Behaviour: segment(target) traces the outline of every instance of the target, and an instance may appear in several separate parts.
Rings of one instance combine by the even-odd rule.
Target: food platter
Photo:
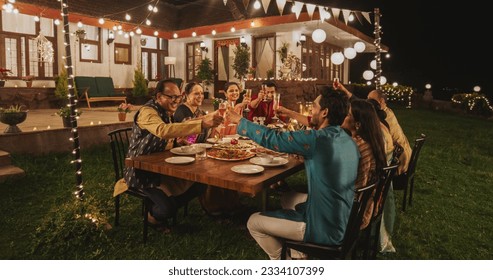
[[[239,161],[248,159],[253,157],[256,155],[253,153],[245,150],[237,149],[229,149],[231,150],[225,149],[216,149],[214,148],[207,152],[207,156],[214,159],[226,161]]]
[[[250,151],[257,154],[258,155],[267,154],[265,155],[270,155],[276,157],[282,156],[286,155],[286,153],[282,153],[271,150],[266,148],[260,147],[255,147],[257,148],[250,149]]]

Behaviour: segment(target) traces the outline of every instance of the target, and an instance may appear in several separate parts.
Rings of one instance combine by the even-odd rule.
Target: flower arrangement
[[[8,76],[10,75],[8,74],[12,74],[12,71],[9,69],[4,68],[0,68],[0,74],[2,78],[4,78]]]
[[[27,82],[29,82],[33,80],[34,80],[35,76],[33,75],[26,75],[28,76],[23,76],[22,79],[23,80]]]
[[[70,107],[66,106],[64,106],[60,108],[55,114],[63,118],[67,118],[70,117],[71,111],[70,112]],[[79,111],[77,110],[75,115],[78,116],[80,116],[82,113],[82,111]]]
[[[121,113],[130,113],[132,108],[132,105],[129,103],[122,103],[117,107],[117,111]]]

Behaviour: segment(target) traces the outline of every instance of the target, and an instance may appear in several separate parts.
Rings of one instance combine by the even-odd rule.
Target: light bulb
[[[253,7],[255,8],[253,9],[260,9],[261,8],[261,4],[259,0],[256,0],[254,3]]]
[[[312,36],[313,41],[317,43],[321,43],[325,41],[326,37],[326,32],[324,30],[320,29],[317,29],[313,31]]]

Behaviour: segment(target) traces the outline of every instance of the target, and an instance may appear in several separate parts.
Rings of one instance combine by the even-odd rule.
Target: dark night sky
[[[493,98],[493,79],[489,77],[491,66],[486,64],[492,61],[491,52],[485,42],[487,37],[491,32],[491,20],[493,13],[477,0],[462,2],[462,5],[445,2],[416,0],[406,2],[394,0],[370,1],[361,0],[357,1],[336,1],[338,6],[354,5],[353,9],[362,8],[367,11],[372,10],[375,6],[381,9],[382,43],[389,47],[390,59],[382,59],[383,74],[390,83],[396,81],[400,84],[412,86],[422,92],[426,83],[432,84],[433,94],[438,97],[443,93],[443,87],[455,89],[460,92],[472,92],[473,86],[478,85],[482,88],[481,92]],[[367,70],[369,58],[361,57],[353,63],[363,65]],[[351,78],[355,83],[360,79],[362,71],[356,76],[355,70],[359,67],[355,66],[351,74]]]

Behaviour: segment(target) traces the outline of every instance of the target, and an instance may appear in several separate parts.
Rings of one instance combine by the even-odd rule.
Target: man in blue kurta
[[[283,203],[283,210],[254,213],[249,219],[247,226],[252,236],[271,259],[280,259],[281,249],[281,243],[280,238],[330,245],[337,245],[342,243],[354,197],[354,185],[357,175],[358,164],[360,155],[357,146],[352,139],[340,126],[348,112],[347,98],[343,94],[328,87],[323,87],[319,96],[315,99],[310,123],[312,130],[279,133],[274,130],[253,123],[228,110],[227,117],[232,122],[239,123],[237,131],[240,135],[247,136],[262,146],[276,151],[297,154],[304,157],[307,177],[308,193],[290,200],[299,203],[287,206]]]

